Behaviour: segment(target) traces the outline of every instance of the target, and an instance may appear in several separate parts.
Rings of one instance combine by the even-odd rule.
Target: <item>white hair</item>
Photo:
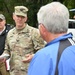
[[[68,28],[69,15],[69,11],[68,11],[67,7],[59,2],[54,2],[50,3],[46,5],[41,7],[37,14],[38,23],[42,23],[46,28],[49,32],[56,33],[62,33],[67,32]]]

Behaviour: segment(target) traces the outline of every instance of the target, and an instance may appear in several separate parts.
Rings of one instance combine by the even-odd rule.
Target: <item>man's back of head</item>
[[[46,28],[49,32],[57,34],[55,33],[62,33],[67,32],[68,28],[69,12],[66,6],[62,4],[59,2],[53,2],[51,3],[50,3],[44,6],[42,6],[37,14],[38,23],[42,23]]]

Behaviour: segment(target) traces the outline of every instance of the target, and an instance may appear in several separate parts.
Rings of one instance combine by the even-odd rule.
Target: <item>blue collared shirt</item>
[[[68,38],[72,38],[72,34],[70,33],[65,35],[64,35],[55,39],[47,44],[45,47],[45,48],[42,49],[37,52],[30,63],[28,70],[28,75],[54,75],[56,66],[56,62],[57,56],[59,45],[60,40],[62,40]],[[75,46],[71,46],[71,47],[66,49],[63,53],[60,61],[58,66],[59,74],[60,75],[75,75],[75,63],[74,65],[75,61]],[[72,68],[73,66],[73,70]]]

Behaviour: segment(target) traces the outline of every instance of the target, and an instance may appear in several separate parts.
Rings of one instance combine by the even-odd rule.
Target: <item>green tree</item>
[[[14,24],[14,22],[12,18],[12,14],[14,11],[14,7],[18,5],[23,5],[27,7],[28,7],[29,11],[28,12],[28,24],[32,26],[37,27],[37,13],[40,7],[44,5],[53,1],[58,1],[62,3],[67,6],[69,10],[73,8],[75,8],[75,0],[0,0],[0,13],[2,13],[6,16],[7,22],[7,23]],[[70,13],[72,17],[73,15],[75,14],[71,12]],[[71,18],[71,17],[70,16],[70,18]]]

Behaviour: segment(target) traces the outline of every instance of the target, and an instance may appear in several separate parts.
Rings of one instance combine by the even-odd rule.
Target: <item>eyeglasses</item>
[[[38,26],[42,24],[43,23],[38,23]]]

